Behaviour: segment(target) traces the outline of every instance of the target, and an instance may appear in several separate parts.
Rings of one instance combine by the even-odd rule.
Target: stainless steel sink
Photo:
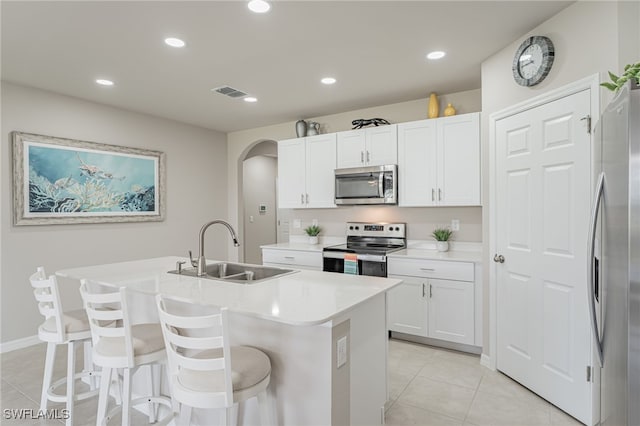
[[[168,271],[169,273],[201,278],[213,279],[245,284],[253,284],[270,279],[275,278],[296,272],[295,270],[285,269],[248,264],[225,262],[206,264],[206,275],[198,277],[197,268],[187,268]]]

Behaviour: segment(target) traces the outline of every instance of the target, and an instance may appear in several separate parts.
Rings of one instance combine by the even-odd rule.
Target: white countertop
[[[408,248],[402,250],[390,253],[386,256],[389,258],[406,258],[426,260],[436,260],[459,261],[474,262],[478,263],[482,262],[482,253],[473,251],[464,251],[450,250],[446,252],[440,252],[434,249],[412,248]]]
[[[242,284],[166,273],[175,269],[176,261],[187,261],[186,257],[165,257],[61,270],[55,274],[74,279],[86,278],[110,286],[119,287],[124,286],[133,290],[148,294],[161,294],[199,304],[225,306],[231,311],[292,325],[314,325],[327,322],[369,299],[394,287],[403,281],[396,279],[303,270],[277,278],[267,280],[253,284]]]

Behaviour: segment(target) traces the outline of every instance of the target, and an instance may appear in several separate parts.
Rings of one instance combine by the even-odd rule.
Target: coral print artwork
[[[28,224],[76,223],[154,220],[162,220],[162,195],[160,191],[164,155],[158,152],[35,135],[14,132],[14,199],[15,221],[17,225]]]

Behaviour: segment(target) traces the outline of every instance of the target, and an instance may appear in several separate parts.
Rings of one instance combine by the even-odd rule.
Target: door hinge
[[[592,370],[591,366],[587,366],[586,369],[586,381],[588,382],[592,382]]]
[[[582,120],[586,120],[587,122],[587,133],[590,134],[591,134],[591,117],[592,116],[588,115],[580,119],[582,122]]]

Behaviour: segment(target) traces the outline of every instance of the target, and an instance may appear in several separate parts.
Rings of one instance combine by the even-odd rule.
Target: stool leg
[[[157,370],[158,364],[149,364],[149,371],[150,394],[152,397],[160,395],[159,389],[160,381],[160,377]],[[150,402],[148,407],[149,413],[149,423],[156,423],[156,410],[157,404]]]
[[[184,404],[181,404],[179,417],[177,421],[179,426],[189,426],[190,424],[191,417],[192,407],[189,406],[183,403]]]
[[[66,407],[68,416],[66,422],[66,426],[72,426],[73,422],[73,416],[75,397],[75,349],[76,349],[74,341],[70,341],[67,346],[68,353],[67,356],[67,382]]]
[[[102,367],[100,385],[98,405],[96,421],[96,426],[101,426],[105,419],[107,406],[112,373],[112,368]]]
[[[53,365],[54,367],[56,349],[57,345],[54,343],[49,342],[47,345],[44,374],[43,377],[43,381],[41,398],[40,409],[44,411],[47,409],[48,401],[48,391],[51,384],[53,372]]]
[[[96,389],[97,385],[95,373],[95,367],[92,361],[92,345],[91,340],[85,340],[83,344],[83,353],[84,365],[83,372],[92,372],[89,377],[89,381],[90,389],[92,390]]]
[[[274,424],[270,408],[271,408],[270,397],[267,390],[258,393],[257,396],[259,408],[261,426],[266,426]]]
[[[131,368],[124,368],[123,375],[122,408],[122,426],[130,426],[130,414],[131,392]]]

